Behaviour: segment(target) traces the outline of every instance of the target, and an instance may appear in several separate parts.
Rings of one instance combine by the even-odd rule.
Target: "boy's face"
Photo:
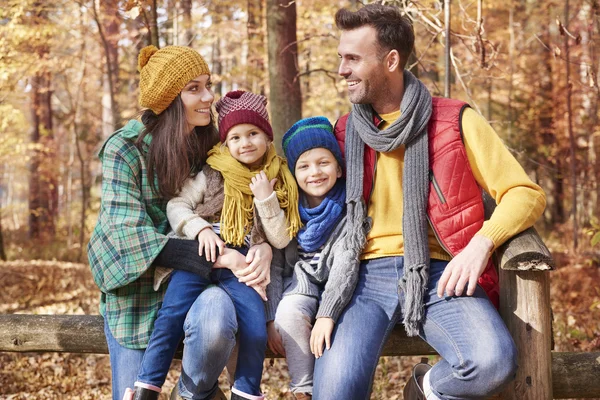
[[[226,140],[226,144],[233,158],[249,167],[258,167],[262,164],[264,156],[270,144],[269,137],[259,128],[251,124],[240,124],[231,128],[227,134]]]
[[[301,154],[296,163],[295,168],[295,176],[299,186],[305,194],[308,203],[311,208],[318,206],[333,187],[338,179],[342,176],[342,170],[333,154],[328,150],[324,148],[314,148]]]

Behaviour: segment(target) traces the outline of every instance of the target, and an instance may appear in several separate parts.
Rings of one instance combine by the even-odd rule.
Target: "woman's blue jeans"
[[[437,284],[447,264],[445,261],[431,260],[430,277],[426,299],[426,313],[420,336],[434,348],[443,358],[431,370],[430,380],[433,391],[442,399],[482,399],[500,390],[504,384],[513,379],[516,371],[516,347],[504,323],[483,290],[479,286],[473,296],[449,297],[438,298],[436,291]],[[361,262],[359,280],[352,299],[338,320],[333,334],[331,347],[315,363],[313,400],[343,399],[360,400],[369,398],[375,371],[382,348],[389,334],[397,323],[401,323],[404,294],[399,288],[398,283],[403,274],[404,257],[388,257]]]
[[[235,335],[238,327],[233,303],[227,293],[220,288],[214,286],[205,290],[201,295],[196,298],[188,312],[183,323],[185,334],[181,377],[179,381],[179,392],[184,398],[197,400],[212,399],[218,387],[218,377],[228,361],[231,352],[235,344]],[[144,350],[125,348],[116,341],[105,321],[105,334],[107,339],[110,356],[112,377],[112,400],[121,400],[127,387],[132,388],[138,374],[144,355]]]
[[[237,316],[239,353],[233,387],[242,392],[253,395],[260,395],[260,384],[267,341],[265,308],[263,301],[255,290],[243,283],[241,284],[230,269],[213,269],[208,280],[195,274],[179,270],[173,272],[147,348],[141,366],[137,381],[161,387],[163,385],[175,352],[184,333],[186,314],[198,296],[212,283],[225,290],[233,302]],[[209,358],[203,359],[195,359],[212,366],[213,360]],[[217,305],[208,305],[210,310],[214,310]]]

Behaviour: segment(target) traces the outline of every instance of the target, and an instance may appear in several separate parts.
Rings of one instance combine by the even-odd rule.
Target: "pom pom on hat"
[[[306,151],[316,148],[324,148],[330,151],[343,169],[344,166],[342,154],[338,143],[333,133],[333,127],[327,118],[322,116],[302,119],[295,123],[285,134],[282,141],[282,146],[291,171],[295,175],[295,166],[299,157]]]
[[[142,70],[146,65],[152,56],[153,55],[158,51],[158,48],[152,45],[143,48],[140,52],[138,58],[138,64],[137,68],[138,72],[141,72]]]
[[[210,70],[205,60],[194,50],[188,47],[180,46],[167,46],[159,50],[154,46],[147,46],[140,50],[138,58],[138,70],[140,74],[140,88],[139,103],[141,107],[148,108],[158,115],[166,109],[183,89],[188,82],[201,75],[210,75]]]

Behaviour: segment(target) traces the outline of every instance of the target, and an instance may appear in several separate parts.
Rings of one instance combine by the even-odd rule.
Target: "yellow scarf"
[[[234,159],[225,145],[218,143],[208,153],[207,164],[221,173],[224,179],[224,201],[221,214],[220,227],[221,236],[224,241],[235,246],[244,246],[244,237],[251,232],[254,212],[253,194],[249,186],[252,179],[260,170],[264,170],[269,180],[277,178],[274,189],[280,205],[286,216],[288,233],[290,238],[294,238],[301,226],[301,222],[298,210],[298,190],[297,185],[287,165],[287,161],[277,155],[274,147],[271,142],[264,158],[265,162],[261,167],[252,169]]]

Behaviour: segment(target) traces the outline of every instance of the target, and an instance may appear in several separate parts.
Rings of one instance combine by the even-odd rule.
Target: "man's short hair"
[[[335,17],[336,26],[341,30],[353,30],[365,26],[372,26],[377,32],[377,40],[380,54],[386,53],[394,49],[400,54],[400,66],[404,69],[409,56],[413,50],[414,44],[414,33],[412,24],[409,18],[402,15],[397,7],[383,5],[374,3],[366,5],[355,12],[345,9],[341,9],[336,12]]]

